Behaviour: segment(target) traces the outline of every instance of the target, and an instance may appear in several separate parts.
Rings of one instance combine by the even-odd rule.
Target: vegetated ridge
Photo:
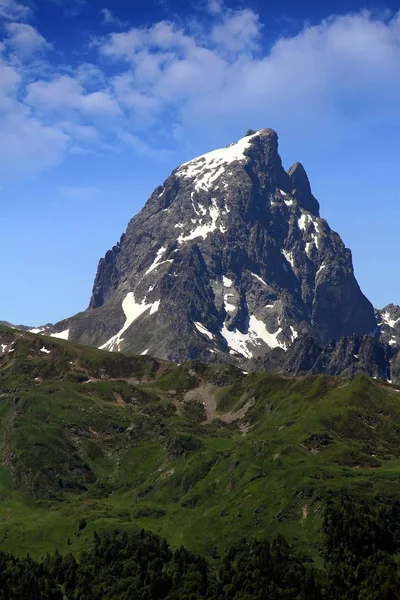
[[[299,549],[317,559],[323,513],[331,499],[345,494],[355,501],[397,497],[400,453],[400,413],[398,388],[361,375],[351,379],[324,376],[288,377],[258,373],[245,374],[233,365],[207,365],[195,360],[179,366],[150,357],[111,353],[1,327],[0,342],[6,350],[0,358],[1,459],[0,480],[2,550],[39,557],[53,549],[78,553],[86,548],[94,531],[120,529],[135,531],[143,527],[166,537],[174,547],[184,544],[188,549],[213,557],[221,556],[226,547],[245,536],[260,538],[282,533]]]

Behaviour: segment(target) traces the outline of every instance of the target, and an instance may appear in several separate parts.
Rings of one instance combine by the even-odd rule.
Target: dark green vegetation
[[[89,551],[83,553],[78,563],[72,554],[47,556],[39,564],[30,558],[20,559],[0,553],[0,600],[7,600],[215,600],[219,599],[234,600],[393,600],[400,598],[400,575],[393,555],[398,551],[400,542],[400,504],[373,506],[359,505],[356,511],[353,503],[342,501],[327,507],[324,518],[321,550],[325,559],[325,569],[317,569],[280,535],[270,543],[266,540],[241,540],[228,549],[217,568],[203,557],[180,547],[173,552],[166,541],[153,533],[147,533],[143,530],[136,534],[116,532],[95,535]]]
[[[22,557],[28,552],[37,561],[58,548],[62,556],[70,552],[78,559],[90,546],[95,531],[101,536],[116,529],[133,536],[144,528],[166,538],[172,549],[182,546],[207,558],[212,570],[223,569],[227,548],[242,550],[239,541],[246,536],[256,553],[265,551],[262,540],[284,536],[309,574],[306,556],[318,569],[329,562],[326,548],[335,553],[337,564],[352,564],[347,576],[343,567],[340,577],[355,576],[357,559],[362,562],[361,570],[368,571],[365,561],[372,560],[385,574],[397,552],[397,537],[388,547],[367,542],[360,558],[350,557],[344,530],[337,532],[328,545],[323,529],[328,507],[340,506],[351,522],[351,506],[355,506],[356,532],[360,526],[358,512],[368,514],[368,523],[376,522],[379,510],[388,511],[400,494],[400,395],[395,387],[360,376],[350,380],[320,376],[293,379],[259,373],[246,375],[231,366],[208,366],[192,362],[180,366],[150,358],[111,353],[0,327],[0,342],[6,350],[0,357],[0,551]],[[329,526],[333,532],[335,524],[333,507]],[[12,559],[18,570],[20,559]]]

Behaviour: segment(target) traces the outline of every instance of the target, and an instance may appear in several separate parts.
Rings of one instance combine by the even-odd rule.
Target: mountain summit
[[[153,193],[144,207],[130,222],[120,241],[100,260],[88,309],[81,313],[56,325],[51,332],[74,341],[89,344],[112,351],[130,351],[178,361],[197,359],[212,362],[228,359],[241,362],[262,356],[275,347],[286,350],[300,333],[310,334],[321,344],[351,334],[368,334],[378,327],[373,307],[362,293],[354,276],[351,253],[319,213],[319,204],[314,196],[304,167],[298,162],[285,172],[278,151],[278,135],[271,129],[261,129],[224,148],[207,153],[181,165]]]

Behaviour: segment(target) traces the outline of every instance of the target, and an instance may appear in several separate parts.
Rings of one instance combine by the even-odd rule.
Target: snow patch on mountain
[[[222,277],[224,287],[230,288],[233,284],[233,281],[225,276]]]
[[[226,340],[227,344],[230,349],[230,353],[237,353],[242,355],[248,358],[252,358],[253,355],[251,351],[247,348],[247,344],[251,341],[249,333],[245,334],[241,332],[235,328],[232,331],[227,329],[226,325],[224,324],[221,330],[222,337]]]
[[[253,276],[263,284],[266,286],[268,285],[260,276],[256,274],[251,272],[252,277]]]
[[[194,211],[197,216],[204,216],[207,214],[207,210],[204,206],[199,203],[198,202],[197,209],[195,206],[193,197],[194,197],[195,192],[191,192],[191,201],[192,207]]]
[[[58,338],[59,339],[68,340],[69,338],[69,329],[63,331],[58,333],[54,333],[50,334],[50,337]]]
[[[212,199],[212,204],[209,210],[206,221],[209,223],[202,223],[203,217],[200,218],[200,220],[193,220],[191,221],[198,225],[188,234],[186,235],[181,234],[176,241],[181,244],[190,240],[192,240],[198,237],[202,237],[204,241],[210,232],[211,233],[219,229],[223,233],[227,230],[220,224],[218,228],[217,221],[220,216],[220,210],[217,205],[215,199]],[[211,218],[211,224],[209,221]]]
[[[149,267],[145,273],[145,275],[149,274],[151,272],[156,268],[159,263],[161,259],[163,254],[165,253],[166,249],[165,247],[160,247],[158,251],[156,252],[156,256],[153,262],[150,267]]]
[[[213,335],[205,326],[198,322],[194,322],[194,324],[197,330],[201,333],[205,335],[210,339],[213,339]]]
[[[166,250],[166,247],[161,247],[157,252],[154,260],[150,267],[147,270],[144,275],[146,276],[160,266],[167,263],[172,263],[173,261],[172,259],[168,259],[163,261],[161,261],[161,259]]]
[[[236,328],[229,330],[224,322],[224,324],[221,330],[221,335],[226,341],[231,353],[237,353],[242,355],[247,358],[253,358],[253,352],[250,346],[261,346],[261,340],[271,348],[280,347],[286,350],[286,344],[280,342],[277,338],[283,332],[280,326],[277,331],[272,334],[268,331],[264,322],[251,315],[249,321],[248,330],[246,334]]]
[[[215,150],[200,156],[185,163],[179,167],[176,174],[180,177],[194,180],[194,187],[196,191],[203,190],[208,191],[212,185],[226,170],[227,165],[236,161],[241,161],[248,160],[244,152],[250,145],[251,141],[256,137],[260,135],[260,131],[254,134],[243,138],[237,142],[224,148]]]
[[[234,294],[229,293],[224,295],[224,307],[227,312],[233,312],[236,310],[236,306],[230,303],[228,299],[228,298],[233,297],[234,297]]]
[[[123,334],[141,314],[150,309],[150,316],[158,311],[161,302],[158,300],[152,303],[146,304],[144,299],[140,304],[136,301],[133,292],[129,292],[124,299],[122,303],[122,308],[126,317],[126,321],[120,331],[109,339],[106,343],[100,346],[99,349],[103,349],[111,351],[119,351],[123,338],[121,337]]]
[[[294,264],[293,253],[285,250],[282,250],[282,253],[287,261],[291,266],[293,270],[295,268]]]
[[[304,232],[306,230],[308,223],[309,219],[309,215],[303,211],[301,211],[301,215],[298,220],[297,222],[298,222],[299,229]]]
[[[279,328],[275,333],[270,333],[267,329],[265,323],[259,320],[252,314],[249,321],[249,330],[250,334],[256,335],[258,338],[263,340],[270,348],[280,347],[284,348],[284,344],[280,343],[277,338],[282,331],[282,328]]]
[[[387,324],[389,327],[394,328],[397,323],[400,322],[400,318],[396,319],[393,319],[388,311],[385,311],[387,312],[381,314],[381,317],[385,324]]]
[[[322,232],[321,233],[320,224],[317,217],[312,216],[311,214],[307,213],[303,210],[301,210],[301,214],[297,221],[300,230],[303,234],[311,237],[310,241],[305,242],[305,250],[308,257],[310,257],[311,250],[313,245],[319,250],[320,248],[320,240]]]
[[[315,233],[312,233],[312,240],[314,243],[317,249],[319,249],[319,240],[320,232],[319,225],[317,219],[311,219],[313,223],[315,229]]]

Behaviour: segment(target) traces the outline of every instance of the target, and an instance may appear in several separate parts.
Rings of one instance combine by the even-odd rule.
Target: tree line
[[[0,600],[271,600],[400,600],[400,573],[396,558],[400,545],[400,502],[354,503],[347,498],[329,503],[323,522],[321,554],[324,560],[324,569],[316,569],[309,557],[304,556],[281,535],[271,540],[243,540],[231,546],[216,568],[207,559],[184,548],[172,550],[166,540],[153,533],[142,530],[135,534],[117,531],[110,533],[95,534],[91,547],[78,560],[71,554],[61,555],[58,551],[39,562],[29,557],[21,558],[0,552]]]

